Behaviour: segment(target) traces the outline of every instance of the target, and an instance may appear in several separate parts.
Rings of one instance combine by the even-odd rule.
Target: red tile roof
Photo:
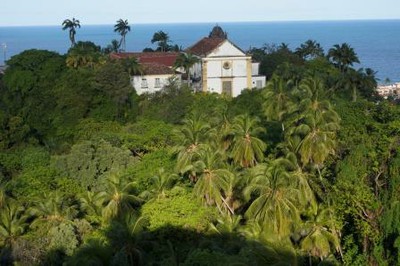
[[[153,63],[142,63],[143,73],[145,75],[162,75],[167,74],[171,75],[175,74],[175,70],[170,67],[161,64]]]
[[[154,64],[158,64],[170,67],[174,67],[173,66],[176,60],[180,53],[176,52],[135,52],[131,53],[113,53],[109,56],[113,59],[119,59],[135,57],[138,61],[138,62],[142,64],[147,63]]]
[[[205,56],[214,50],[227,39],[219,38],[213,38],[205,37],[199,41],[195,44],[187,49],[186,50],[187,52],[200,56]]]

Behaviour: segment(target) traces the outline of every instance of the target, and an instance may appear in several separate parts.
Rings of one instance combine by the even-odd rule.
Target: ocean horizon
[[[400,20],[332,20],[328,21],[280,21],[260,22],[172,23],[131,24],[131,30],[126,37],[127,51],[140,51],[147,47],[153,48],[157,46],[151,43],[152,36],[156,32],[162,30],[170,35],[171,44],[176,44],[184,48],[188,47],[209,34],[213,26],[217,24],[223,28],[228,34],[228,39],[245,51],[253,47],[261,47],[266,44],[274,44],[287,43],[290,49],[294,49],[309,39],[319,42],[326,52],[334,45],[346,42],[354,48],[361,62],[353,67],[358,68],[372,68],[377,74],[378,81],[382,83],[388,79],[392,82],[400,82],[400,29]],[[63,54],[67,52],[70,46],[68,31],[62,31],[61,22],[59,26],[14,26],[0,27],[0,65],[9,58],[27,49],[45,49]],[[114,25],[89,25],[81,24],[81,28],[77,30],[76,41],[91,41],[103,47],[111,43],[111,40],[121,38],[113,29]],[[6,50],[3,49],[3,44],[6,44]]]

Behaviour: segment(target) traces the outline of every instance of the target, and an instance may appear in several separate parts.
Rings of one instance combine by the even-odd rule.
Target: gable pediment
[[[222,57],[241,56],[246,56],[246,54],[239,48],[228,40],[226,40],[223,42],[206,56],[209,57]]]

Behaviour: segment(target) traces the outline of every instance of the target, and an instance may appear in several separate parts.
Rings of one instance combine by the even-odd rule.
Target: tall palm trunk
[[[355,102],[357,101],[357,86],[355,85],[353,85],[352,96],[352,101]]]

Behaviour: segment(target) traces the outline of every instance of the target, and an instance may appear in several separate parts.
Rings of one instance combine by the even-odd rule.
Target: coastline
[[[326,53],[335,44],[346,42],[353,47],[361,60],[361,64],[355,67],[360,68],[371,68],[377,72],[378,81],[382,81],[388,78],[394,82],[400,82],[400,52],[395,44],[400,42],[400,19],[381,19],[369,20],[317,20],[285,21],[262,21],[228,22],[154,23],[133,23],[132,30],[127,36],[127,51],[140,51],[147,47],[155,47],[150,41],[153,33],[160,30],[168,33],[173,43],[185,48],[192,44],[202,36],[207,35],[210,27],[219,24],[228,32],[228,37],[242,49],[247,50],[251,47],[261,47],[265,44],[274,44],[286,43],[293,50],[309,38],[320,42]],[[65,31],[61,31],[61,25],[46,25],[42,26],[0,26],[0,44],[7,43],[6,59],[27,49],[44,49],[64,54],[69,48],[68,37]],[[101,24],[84,25],[77,31],[77,40],[89,40],[103,47],[107,46],[113,39],[118,39],[119,35],[113,32],[113,25]],[[3,65],[3,53],[0,53],[0,65]]]

